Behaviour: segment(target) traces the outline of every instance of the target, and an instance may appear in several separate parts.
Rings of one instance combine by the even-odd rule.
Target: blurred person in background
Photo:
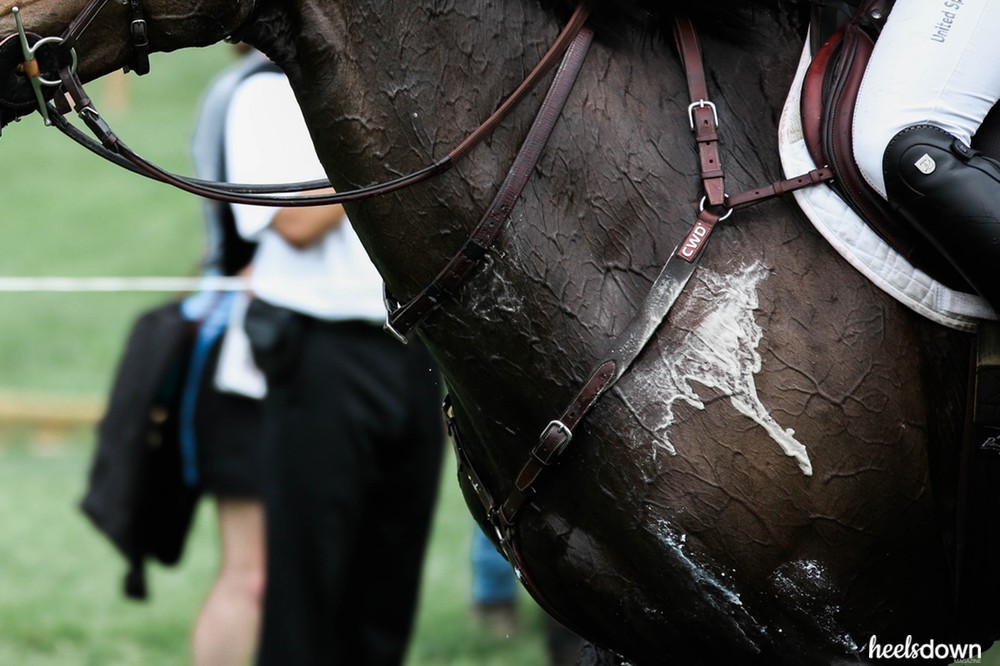
[[[253,294],[245,324],[255,359],[267,378],[262,434],[264,441],[264,499],[267,527],[267,579],[258,663],[264,666],[334,665],[397,666],[403,662],[410,637],[430,523],[436,500],[444,447],[443,421],[439,409],[442,392],[432,358],[418,342],[403,346],[383,332],[382,282],[339,204],[305,208],[234,206],[238,230],[248,240],[258,243],[251,283]],[[307,181],[325,177],[287,79],[278,71],[265,71],[244,79],[233,94],[226,123],[226,175],[230,181],[248,183]]]
[[[471,577],[472,617],[475,623],[496,637],[509,637],[515,635],[520,628],[520,619],[517,606],[517,581],[511,566],[486,536],[478,525],[474,525],[470,553]]]
[[[180,562],[200,496],[212,496],[216,508],[221,556],[218,574],[196,619],[191,641],[192,661],[196,666],[244,666],[253,655],[258,639],[265,570],[263,505],[261,499],[261,397],[265,390],[262,375],[254,368],[240,318],[248,299],[243,291],[220,291],[216,280],[245,273],[254,254],[254,245],[240,238],[229,206],[206,206],[207,250],[203,259],[201,288],[183,299],[174,298],[140,314],[132,326],[97,433],[98,440],[81,509],[126,558],[129,568],[124,581],[124,595],[137,600],[149,598],[144,565],[150,559],[172,566]],[[262,63],[245,61],[216,80],[203,95],[193,145],[194,168],[201,178],[218,179],[223,152],[222,140],[226,106],[236,82]]]
[[[478,525],[474,525],[470,555],[471,573],[472,618],[475,624],[497,638],[510,638],[518,636],[522,629],[522,621],[518,606],[518,582],[512,566],[497,549]],[[586,642],[542,610],[548,666],[577,666]]]
[[[265,573],[265,528],[261,489],[261,399],[267,390],[262,376],[253,364],[241,322],[248,300],[246,292],[223,292],[209,288],[186,299],[181,306],[189,318],[200,321],[181,409],[182,419],[191,433],[180,432],[185,476],[215,498],[221,554],[218,575],[197,617],[191,636],[193,666],[245,666],[253,656],[258,641]],[[204,92],[191,145],[196,176],[208,180],[224,180],[224,127],[230,99],[239,82],[270,64],[263,57],[246,49],[239,49],[243,59],[220,74]],[[204,204],[207,244],[203,273],[209,277],[247,275],[256,245],[243,240],[237,232],[230,205],[206,200]]]

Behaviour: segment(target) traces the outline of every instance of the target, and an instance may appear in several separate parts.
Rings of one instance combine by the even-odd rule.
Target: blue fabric
[[[471,548],[472,598],[475,603],[490,604],[513,601],[516,594],[516,579],[512,567],[477,525],[474,527]]]
[[[179,417],[179,437],[183,480],[190,487],[198,486],[199,476],[195,427],[195,414],[201,381],[209,351],[225,330],[233,302],[236,296],[236,292],[196,292],[182,301],[181,310],[187,320],[200,322],[181,395]]]

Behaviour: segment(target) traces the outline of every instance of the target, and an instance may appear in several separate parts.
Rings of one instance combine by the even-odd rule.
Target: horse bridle
[[[674,36],[687,79],[690,102],[687,111],[699,154],[703,197],[693,226],[665,263],[633,318],[608,346],[575,396],[543,429],[503,500],[498,500],[478,475],[461,438],[450,398],[445,399],[444,410],[459,464],[459,474],[464,476],[479,499],[500,546],[526,588],[551,613],[572,628],[572,624],[549,603],[529,573],[518,537],[518,519],[523,507],[537,492],[539,480],[567,449],[579,424],[603,395],[626,373],[669,313],[696,268],[714,228],[737,210],[801,188],[832,180],[832,170],[823,168],[733,195],[725,192],[725,174],[720,161],[717,110],[709,97],[700,46],[695,28],[687,18],[676,18]],[[300,192],[329,186],[327,181],[264,186],[211,183],[167,173],[134,154],[105,124],[84,92],[72,65],[60,68],[61,85],[73,100],[75,110],[101,141],[96,148],[90,138],[82,144],[128,169],[193,193],[227,202],[299,206],[354,201],[401,189],[447,170],[482,141],[561,59],[557,72],[513,164],[491,205],[459,250],[431,282],[407,302],[402,304],[387,293],[387,330],[403,342],[410,331],[455,294],[481,262],[510,219],[513,208],[531,174],[570,93],[587,54],[593,34],[584,26],[589,11],[581,5],[532,72],[491,116],[442,160],[401,178],[335,195],[275,196],[279,192]],[[58,43],[70,47],[108,0],[92,0]],[[76,130],[51,103],[39,104],[49,111],[54,124],[80,143]]]
[[[334,193],[306,195],[302,193],[330,189],[330,182],[326,180],[264,185],[211,182],[170,173],[147,160],[128,147],[101,116],[85,91],[76,71],[76,43],[110,0],[90,0],[60,36],[40,38],[32,45],[21,23],[18,9],[13,7],[24,61],[19,69],[31,82],[43,118],[76,142],[104,158],[132,172],[173,186],[193,194],[228,203],[290,207],[302,207],[358,201],[400,190],[447,171],[464,158],[491,133],[558,63],[583,27],[590,11],[580,4],[550,47],[521,83],[490,116],[444,157],[429,165],[401,177],[353,190]],[[131,8],[130,31],[133,42],[133,60],[128,67],[141,74],[149,71],[148,55],[149,47],[147,27],[140,0],[126,0]],[[43,77],[37,64],[36,53],[40,47],[49,45],[60,50],[62,55],[57,80]],[[64,116],[71,110],[67,98],[71,100],[72,108],[96,137],[96,141],[71,124]],[[44,99],[42,88],[58,89],[51,103]]]

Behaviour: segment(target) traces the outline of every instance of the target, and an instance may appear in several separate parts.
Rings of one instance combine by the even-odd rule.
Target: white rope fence
[[[243,277],[204,276],[184,277],[152,276],[126,277],[0,276],[0,293],[77,292],[108,293],[121,292],[154,292],[245,291],[249,282]],[[90,426],[97,422],[104,410],[104,397],[49,394],[32,394],[18,389],[0,388],[0,429],[21,423],[40,427],[45,431],[59,433],[75,427]]]
[[[26,277],[0,276],[0,292],[177,292],[200,291],[242,291],[247,289],[248,283],[246,279],[239,277],[206,276],[198,277],[166,277],[158,276],[136,277],[71,277],[49,276]]]

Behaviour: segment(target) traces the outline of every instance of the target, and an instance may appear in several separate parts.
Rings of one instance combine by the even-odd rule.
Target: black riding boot
[[[1000,314],[1000,164],[965,145],[939,128],[929,125],[917,125],[902,130],[889,142],[882,160],[888,201],[951,262],[972,287]]]

